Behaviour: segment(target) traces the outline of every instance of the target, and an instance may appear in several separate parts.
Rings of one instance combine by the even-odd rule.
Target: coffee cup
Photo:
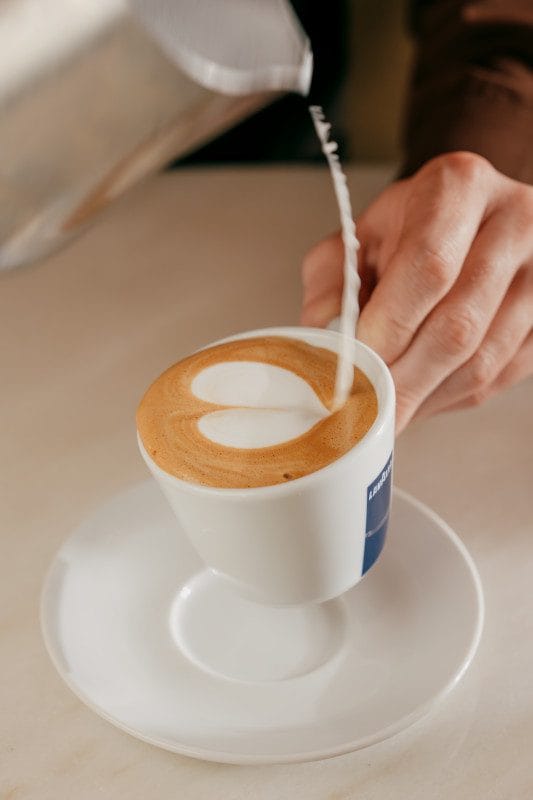
[[[180,525],[205,564],[218,576],[243,596],[263,604],[288,605],[323,602],[340,595],[355,585],[377,560],[384,544],[390,508],[394,435],[395,399],[394,385],[388,368],[378,355],[361,342],[353,341],[353,362],[369,379],[377,395],[377,416],[363,438],[344,454],[328,465],[286,483],[248,488],[222,488],[185,481],[163,470],[148,453],[139,435],[138,441],[141,454],[168,501]],[[287,337],[336,352],[340,334],[334,331],[284,326],[248,332],[223,341],[269,336]]]

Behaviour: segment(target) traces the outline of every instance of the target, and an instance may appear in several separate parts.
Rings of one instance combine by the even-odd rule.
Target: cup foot
[[[197,574],[182,587],[172,606],[170,621],[172,637],[183,654],[198,667],[218,677],[243,682],[263,682],[284,680],[300,676],[315,670],[332,659],[340,651],[344,637],[345,623],[341,600],[294,607],[278,607],[263,605],[242,597],[212,571],[206,570]]]

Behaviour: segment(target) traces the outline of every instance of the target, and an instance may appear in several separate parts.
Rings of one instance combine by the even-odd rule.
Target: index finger
[[[448,292],[457,278],[473,241],[487,211],[488,190],[493,170],[487,162],[471,154],[456,153],[434,160],[425,166],[413,180],[412,192],[405,209],[396,211],[404,214],[404,222],[396,249],[372,295],[361,314],[358,327],[358,337],[381,355],[387,363],[392,363],[406,350],[420,325],[434,307]]]

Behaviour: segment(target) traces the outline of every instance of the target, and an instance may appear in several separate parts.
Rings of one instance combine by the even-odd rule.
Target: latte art
[[[208,367],[197,375],[190,388],[196,397],[227,408],[204,415],[198,421],[199,430],[207,438],[214,442],[231,447],[256,448],[279,444],[298,437],[330,413],[307,382],[290,371],[271,364],[256,362],[224,362]]]
[[[226,488],[245,488],[278,484],[313,472],[334,461],[354,446],[370,428],[377,415],[377,398],[371,383],[361,371],[354,369],[353,383],[346,404],[333,414],[329,413],[335,386],[336,354],[329,350],[313,346],[299,340],[275,336],[267,336],[233,341],[198,352],[171,367],[154,382],[141,401],[137,414],[137,426],[145,450],[163,470],[185,481]]]

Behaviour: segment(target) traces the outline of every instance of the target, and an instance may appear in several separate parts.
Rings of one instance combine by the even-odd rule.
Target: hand
[[[474,154],[458,152],[440,156],[427,163],[413,177],[391,184],[357,220],[357,230],[360,241],[361,308],[358,337],[379,353],[390,366],[397,390],[397,432],[401,431],[413,416],[426,416],[442,411],[477,405],[496,392],[533,373],[533,187],[512,180],[497,172],[486,160]],[[306,257],[303,266],[303,324],[322,327],[340,313],[343,249],[339,233],[317,244]]]

